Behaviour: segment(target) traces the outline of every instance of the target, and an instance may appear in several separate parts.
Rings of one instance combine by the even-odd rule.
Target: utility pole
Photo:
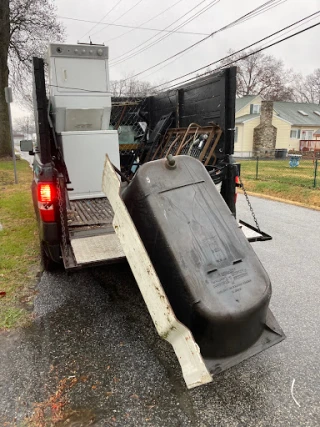
[[[12,124],[11,105],[12,100],[13,101],[12,95],[12,91],[11,87],[7,87],[3,90],[5,90],[5,98],[8,105],[8,110],[10,129],[11,141],[14,170],[15,183],[17,184],[18,182],[17,176],[16,161],[14,143],[13,133]]]

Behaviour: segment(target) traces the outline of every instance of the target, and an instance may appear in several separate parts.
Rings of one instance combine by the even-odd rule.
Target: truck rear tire
[[[40,246],[41,266],[44,272],[45,271],[52,272],[58,269],[58,264],[51,259],[47,254],[44,247],[44,243],[42,242],[41,241]]]

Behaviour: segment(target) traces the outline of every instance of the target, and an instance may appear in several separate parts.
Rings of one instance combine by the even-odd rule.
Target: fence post
[[[317,175],[318,159],[315,160],[314,176],[314,188],[316,187]]]
[[[259,156],[257,156],[256,159],[256,179],[255,177],[256,181],[258,179],[258,175],[259,163]]]

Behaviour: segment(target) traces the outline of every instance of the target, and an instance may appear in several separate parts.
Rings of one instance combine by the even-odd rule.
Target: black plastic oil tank
[[[175,165],[170,167],[166,159],[150,162],[140,167],[133,180],[123,192],[122,196],[178,319],[190,329],[200,347],[203,356],[224,357],[236,354],[250,347],[259,337],[263,330],[268,306],[271,295],[271,286],[269,278],[260,262],[216,188],[210,176],[200,161],[188,156],[176,156]]]

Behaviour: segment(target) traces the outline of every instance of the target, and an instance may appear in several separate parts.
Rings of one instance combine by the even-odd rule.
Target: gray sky
[[[286,0],[281,4],[260,15],[210,38],[174,61],[170,61],[138,77],[141,80],[147,80],[154,84],[162,83],[198,68],[225,56],[229,49],[238,50],[320,9],[320,0]],[[88,42],[90,33],[93,43],[103,43],[109,46],[110,58],[110,79],[124,78],[137,73],[163,60],[203,38],[205,35],[181,34],[171,34],[165,39],[130,59],[118,64],[111,65],[115,59],[138,45],[151,39],[155,41],[166,33],[138,29],[126,34],[130,29],[107,25],[98,25],[92,28],[95,24],[61,19],[66,29],[66,42],[74,44],[78,41]],[[91,0],[90,2],[81,0],[55,0],[58,16],[93,21],[99,21],[114,7],[112,11],[104,18],[102,22],[124,25],[138,26],[173,5],[179,0]],[[318,42],[320,38],[320,26],[319,26],[269,49],[263,52],[282,59],[287,67],[303,74],[307,74],[320,67]],[[208,34],[222,27],[255,8],[266,2],[266,0],[220,0],[206,12],[183,27],[179,31],[203,33]],[[209,5],[213,0],[180,0],[179,4],[144,25],[149,28],[164,29],[201,2],[203,3],[167,30],[175,28],[204,7]],[[24,115],[17,105],[13,105],[13,116]],[[298,29],[319,22],[319,16]],[[124,13],[137,4],[129,13]],[[89,34],[83,37],[89,30]]]

